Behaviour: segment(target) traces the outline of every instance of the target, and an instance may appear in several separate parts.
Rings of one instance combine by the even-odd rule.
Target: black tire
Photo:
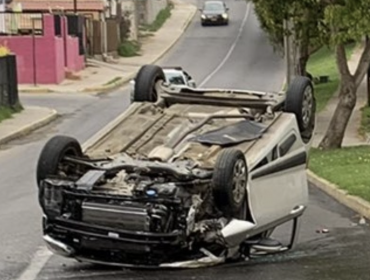
[[[315,125],[316,103],[313,86],[309,78],[301,76],[297,76],[289,86],[286,95],[285,106],[284,111],[286,112],[295,114],[300,132],[303,140],[306,143],[310,141],[313,135]],[[304,108],[307,108],[304,113]]]
[[[155,89],[155,84],[160,80],[165,81],[165,76],[163,71],[161,67],[154,65],[143,65],[140,69],[136,77],[133,98],[134,102],[156,102],[158,98],[158,95]]]
[[[244,205],[245,205],[246,189],[248,178],[248,170],[244,154],[239,150],[230,148],[232,149],[224,149],[218,156],[214,167],[213,178],[213,194],[216,207],[224,213],[228,217],[240,216]],[[244,168],[244,173],[239,174],[239,186],[235,186],[234,181],[234,177],[238,174],[236,174],[238,166]],[[235,197],[234,192],[235,187],[239,187],[238,199]]]
[[[38,187],[42,183],[40,182],[51,175],[57,175],[60,162],[61,162],[64,156],[79,156],[79,157],[83,155],[81,147],[78,141],[71,137],[57,135],[52,138],[47,142],[42,150],[38,161],[36,174]]]

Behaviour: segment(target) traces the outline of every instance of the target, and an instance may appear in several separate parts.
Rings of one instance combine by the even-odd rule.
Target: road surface
[[[249,263],[228,265],[221,267],[191,271],[152,272],[102,268],[79,263],[51,255],[45,248],[41,238],[41,212],[38,206],[34,174],[37,158],[42,147],[47,139],[56,134],[67,134],[76,137],[79,141],[84,142],[124,110],[128,105],[128,88],[107,95],[98,97],[75,95],[45,95],[36,97],[22,96],[23,104],[55,107],[62,115],[57,121],[25,138],[0,147],[0,176],[1,180],[0,193],[0,249],[0,279],[38,280],[49,279],[53,280],[66,279],[80,280],[143,279],[285,279],[370,279],[370,234],[368,226],[357,224],[359,217],[312,187],[310,207],[303,219],[300,243],[297,249],[286,254],[257,260]],[[160,63],[164,65],[180,65],[190,72],[201,86],[239,88],[248,88],[258,90],[280,90],[284,75],[283,61],[271,48],[266,37],[261,31],[253,11],[244,1],[228,1],[231,15],[230,25],[226,27],[201,27],[197,17],[174,49]],[[320,234],[315,231],[321,228],[330,229],[328,234]],[[284,236],[285,229],[276,232],[278,236]]]

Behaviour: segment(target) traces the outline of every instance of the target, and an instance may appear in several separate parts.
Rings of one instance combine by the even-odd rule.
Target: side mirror
[[[196,82],[194,80],[190,80],[188,83],[189,87],[196,88]]]
[[[229,7],[226,7],[226,11],[229,11]]]
[[[201,12],[204,10],[201,8],[197,9]]]

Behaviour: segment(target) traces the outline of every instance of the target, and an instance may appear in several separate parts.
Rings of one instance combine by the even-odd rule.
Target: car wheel
[[[312,138],[315,125],[316,101],[315,99],[313,85],[309,78],[300,76],[295,78],[291,84],[290,84],[286,93],[285,107],[284,110],[286,112],[295,114],[298,124],[302,139],[307,144]]]
[[[82,150],[80,145],[78,141],[71,137],[57,135],[50,139],[45,145],[41,152],[38,162],[36,174],[38,187],[42,181],[51,175],[57,175],[60,171],[62,161],[65,156],[82,156]]]
[[[239,216],[245,202],[248,174],[248,170],[244,154],[240,150],[234,149],[224,149],[218,156],[214,168],[212,181],[213,185],[213,194],[216,207],[223,212],[226,216],[231,217]]]
[[[133,97],[133,101],[138,102],[156,102],[158,98],[158,94],[155,87],[157,82],[161,80],[165,81],[165,76],[163,71],[161,67],[154,65],[143,65],[137,75],[135,80],[135,84]]]

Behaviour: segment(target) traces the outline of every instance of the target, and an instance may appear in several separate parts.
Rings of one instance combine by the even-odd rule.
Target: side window
[[[278,149],[276,145],[271,152],[256,165],[254,169],[257,169],[277,159],[278,157]]]
[[[297,138],[295,134],[292,134],[285,140],[281,143],[279,147],[279,151],[280,157],[286,155],[294,144],[296,142]]]

